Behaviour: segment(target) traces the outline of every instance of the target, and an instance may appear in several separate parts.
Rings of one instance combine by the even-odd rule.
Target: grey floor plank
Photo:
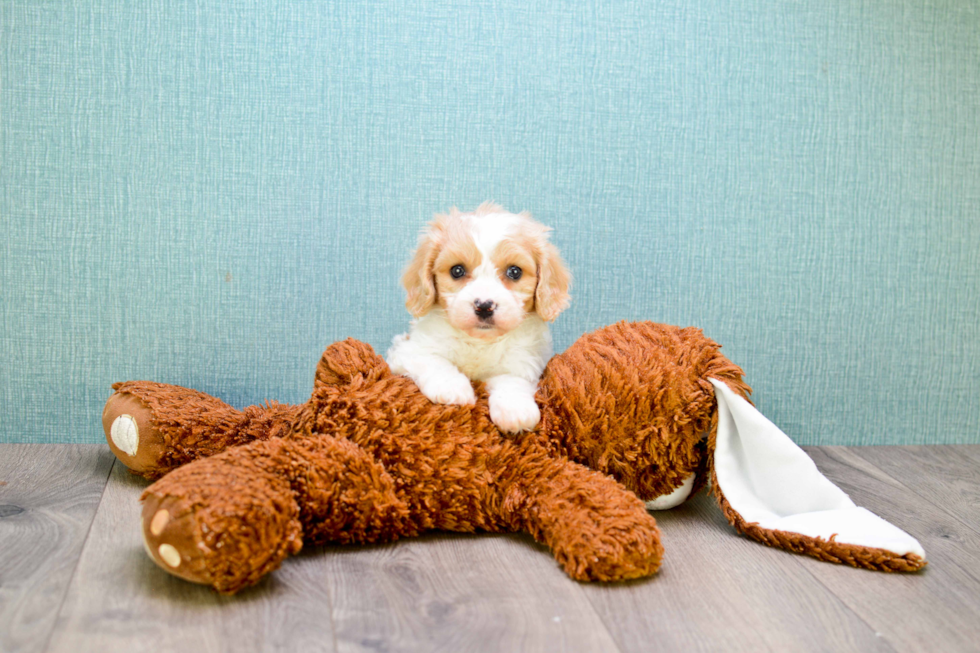
[[[366,548],[331,547],[321,559],[331,587],[338,649],[342,653],[368,651],[549,651],[617,651],[616,644],[582,592],[581,585],[571,580],[560,570],[548,551],[526,536],[509,534],[434,534],[385,546]]]
[[[114,459],[105,445],[68,445],[2,444],[0,448],[0,651],[38,651],[43,650],[81,554],[86,536],[94,517]]]
[[[850,450],[930,502],[940,507],[980,534],[980,445],[943,445],[939,446],[905,446],[855,447]]]
[[[6,445],[0,448],[0,548],[0,642],[5,650],[40,650],[49,637],[50,651],[232,650],[341,651],[536,651],[863,650],[978,650],[980,641],[980,538],[976,529],[976,482],[971,474],[979,447],[890,447],[873,449],[808,448],[819,467],[857,501],[921,539],[931,565],[915,576],[867,572],[773,550],[736,535],[706,495],[668,513],[658,513],[667,553],[661,574],[650,579],[612,586],[570,582],[544,549],[525,536],[436,534],[387,546],[322,548],[292,559],[260,585],[230,598],[172,577],[157,569],[141,549],[138,495],[147,483],[114,466],[105,446]]]
[[[323,578],[316,575],[318,567],[302,556],[287,562],[286,566],[257,586],[232,597],[224,597],[205,587],[194,585],[171,576],[156,567],[143,550],[139,525],[139,494],[148,483],[129,474],[119,463],[115,465],[51,639],[49,651],[79,652],[146,651],[334,651],[330,604]]]
[[[859,570],[823,563],[799,555],[800,564],[878,631],[898,651],[977,651],[980,647],[980,540],[976,532],[933,502],[927,500],[867,460],[864,453],[841,447],[807,448],[820,469],[856,502],[910,533],[921,542],[930,564],[917,574],[889,574]],[[903,465],[913,477],[932,474],[922,456],[908,455],[896,449],[890,456],[905,457]]]
[[[973,444],[971,445],[942,445],[942,447],[948,446],[955,447],[958,453],[961,453],[970,458],[979,464],[980,464],[980,444]]]
[[[712,498],[703,493],[685,504],[668,512],[655,513],[661,528],[666,552],[663,569],[653,578],[624,585],[592,585],[584,588],[623,651],[888,651],[892,649],[859,617],[823,585],[801,573],[793,554],[770,549],[737,535],[725,520]]]

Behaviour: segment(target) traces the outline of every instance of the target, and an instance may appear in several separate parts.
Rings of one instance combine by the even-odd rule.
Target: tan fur
[[[569,289],[572,279],[571,273],[564,262],[557,248],[546,239],[551,229],[534,221],[529,213],[523,212],[518,215],[525,219],[518,232],[509,239],[514,246],[530,254],[535,263],[536,285],[533,298],[533,308],[543,320],[550,322],[569,306],[570,300]]]
[[[549,243],[545,243],[540,251],[538,283],[535,295],[537,313],[544,321],[552,321],[568,306],[570,299],[568,290],[571,280],[571,275],[561,258],[557,248]]]
[[[451,267],[461,263],[469,273],[482,263],[483,257],[472,236],[457,220],[447,217],[440,223],[441,232],[438,242],[439,251],[429,271],[436,288],[437,302],[442,307],[447,308],[443,299],[446,293],[458,292],[461,287],[469,280],[467,275],[460,279],[454,279],[450,273]]]
[[[522,299],[525,312],[529,313],[534,310],[538,268],[534,256],[534,249],[526,244],[525,239],[518,236],[504,239],[493,252],[491,259],[496,269],[500,271],[500,279],[508,289]],[[523,273],[520,279],[516,282],[506,277],[506,271],[512,264],[521,268]]]
[[[432,271],[435,259],[439,252],[438,237],[431,231],[421,238],[412,259],[402,275],[402,283],[407,292],[406,307],[413,316],[419,317],[425,314],[435,303],[437,299],[437,291]]]
[[[534,221],[528,212],[516,214],[522,219],[517,232],[503,241],[492,255],[492,259],[506,285],[521,295],[526,313],[536,311],[543,320],[551,322],[569,305],[571,274],[556,247],[547,241],[548,228]],[[448,213],[436,215],[420,238],[415,252],[402,277],[402,283],[407,292],[406,306],[413,316],[421,317],[435,305],[446,306],[440,297],[447,292],[456,292],[467,281],[465,277],[456,281],[448,272],[455,264],[463,264],[469,272],[482,263],[482,256],[472,237],[458,220],[464,214],[453,206]],[[499,204],[487,201],[480,205],[471,215],[481,217],[505,211]],[[511,264],[520,266],[525,274],[516,285],[502,275]]]

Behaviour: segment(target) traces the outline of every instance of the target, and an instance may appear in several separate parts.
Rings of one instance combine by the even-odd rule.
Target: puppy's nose
[[[495,305],[493,301],[487,300],[474,300],[474,310],[476,315],[481,319],[489,319],[494,314]]]

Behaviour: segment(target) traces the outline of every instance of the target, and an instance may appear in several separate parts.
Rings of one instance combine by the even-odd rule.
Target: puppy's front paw
[[[421,392],[434,403],[452,405],[471,405],[476,403],[475,394],[470,380],[464,375],[460,373],[455,374],[432,376],[419,385]]]
[[[540,411],[532,395],[514,392],[499,392],[490,394],[489,401],[490,415],[491,419],[496,426],[506,433],[514,434],[535,428],[540,420]]]

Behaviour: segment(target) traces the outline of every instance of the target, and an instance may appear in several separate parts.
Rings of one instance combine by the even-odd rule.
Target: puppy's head
[[[402,281],[408,293],[406,305],[414,317],[422,316],[435,306],[443,308],[453,326],[476,338],[492,340],[516,328],[528,314],[536,313],[545,321],[552,321],[569,303],[568,290],[570,275],[556,248],[546,240],[549,229],[524,214],[513,214],[492,203],[485,203],[472,213],[462,213],[453,208],[448,215],[438,215],[421,237],[415,255],[404,273]]]

